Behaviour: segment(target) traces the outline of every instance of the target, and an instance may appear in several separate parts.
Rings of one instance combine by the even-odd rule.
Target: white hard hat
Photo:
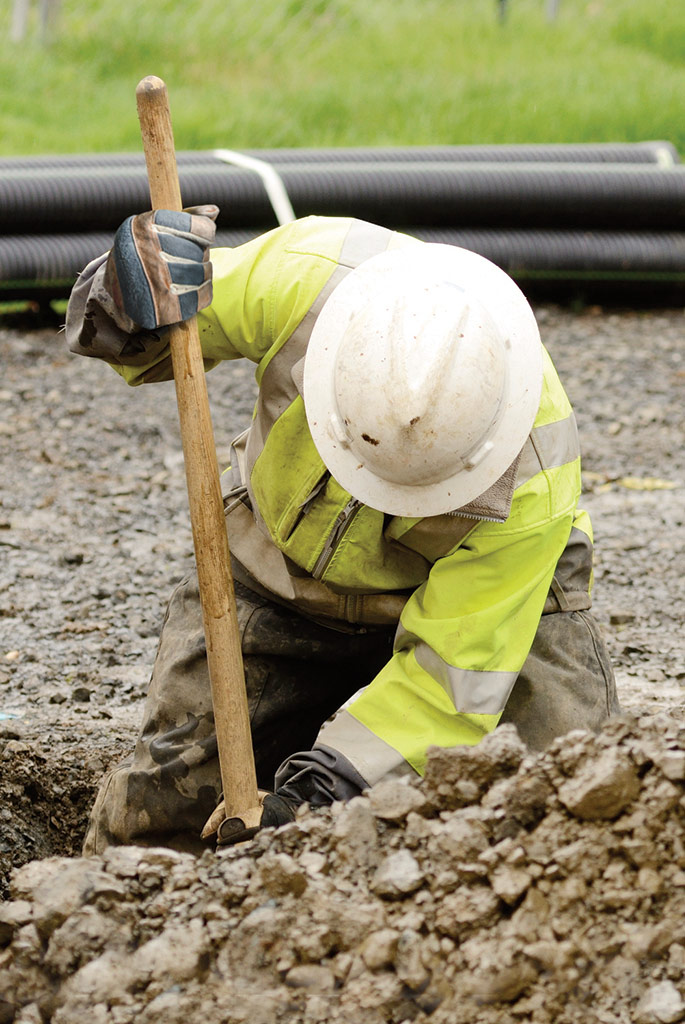
[[[416,244],[374,256],[349,273],[328,298],[314,326],[304,363],[304,396],[307,419],[316,448],[332,476],[356,498],[375,509],[397,516],[424,517],[456,510],[486,491],[507,469],[519,453],[534,422],[542,387],[542,349],[534,313],[518,287],[500,268],[473,252],[445,244]]]

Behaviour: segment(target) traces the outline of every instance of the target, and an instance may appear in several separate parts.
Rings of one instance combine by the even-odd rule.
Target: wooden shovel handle
[[[192,319],[170,328],[170,348],[175,382],[192,529],[197,567],[223,791],[228,816],[253,817],[259,803],[229,549],[201,347],[196,320]],[[141,81],[136,89],[137,104],[153,209],[181,210],[182,206],[167,89],[162,79],[150,75]]]

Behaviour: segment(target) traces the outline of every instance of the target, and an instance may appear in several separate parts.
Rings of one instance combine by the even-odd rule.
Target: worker
[[[591,613],[592,533],[588,514],[579,509],[580,458],[574,413],[540,337],[532,307],[509,276],[482,256],[458,247],[428,243],[355,219],[306,217],[234,248],[213,248],[217,207],[199,207],[185,212],[159,211],[131,217],[118,229],[112,250],[88,265],[72,291],[65,326],[71,351],[106,360],[131,386],[172,378],[167,326],[196,314],[206,370],[244,356],[257,364],[258,398],[250,427],[235,440],[225,503],[258,783],[265,791],[262,827],[293,821],[298,805],[320,806],[355,797],[384,778],[422,775],[430,748],[475,745],[501,722],[514,722],[527,745],[537,750],[574,728],[597,730],[619,707],[608,653]],[[133,754],[105,777],[93,810],[83,851],[94,854],[115,843],[153,844],[193,851],[217,842],[246,838],[214,813],[221,787],[197,579],[190,573],[171,596],[154,665],[142,727]]]

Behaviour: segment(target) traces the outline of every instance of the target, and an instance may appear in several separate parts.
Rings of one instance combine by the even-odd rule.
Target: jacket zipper
[[[506,519],[471,513],[464,513],[457,510],[448,512],[445,514],[448,516],[470,519],[477,521],[500,523],[500,524],[506,522]]]
[[[363,503],[357,499],[352,498],[340,512],[336,518],[330,533],[312,570],[311,574],[314,579],[321,579],[329,565],[338,547]],[[484,521],[501,523],[506,520],[498,518],[483,516],[467,513],[452,512],[447,515],[461,516],[476,521]]]
[[[359,500],[352,498],[340,512],[335,521],[322,550],[312,570],[311,576],[315,579],[321,579],[331,561],[336,550],[362,505]]]

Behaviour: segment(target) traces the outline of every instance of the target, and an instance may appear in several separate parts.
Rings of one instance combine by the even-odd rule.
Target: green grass
[[[168,81],[177,148],[384,145],[623,141],[666,138],[685,153],[685,120],[681,115],[685,78],[685,5],[662,0],[560,0],[558,18],[550,23],[545,16],[545,0],[508,0],[508,17],[500,23],[495,0],[193,0],[118,1],[107,5],[90,0],[65,0],[51,44],[41,44],[35,24],[24,43],[6,47],[0,69],[0,155],[135,150],[140,148],[134,88],[143,76],[154,73]],[[9,24],[9,0],[0,9]]]

